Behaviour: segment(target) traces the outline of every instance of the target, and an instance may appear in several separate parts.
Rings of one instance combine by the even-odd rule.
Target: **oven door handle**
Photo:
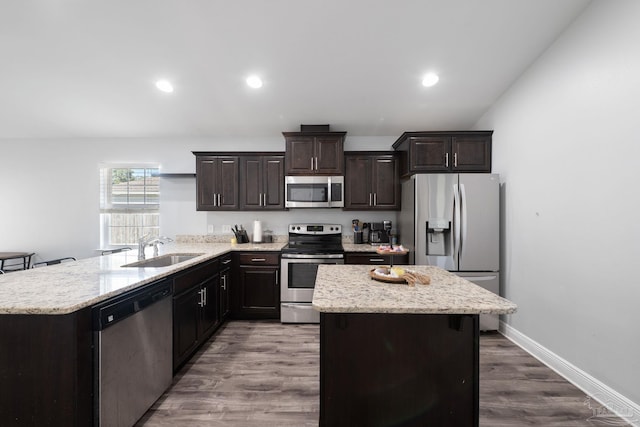
[[[289,260],[310,260],[308,259],[323,261],[321,260],[325,260],[344,259],[344,254],[285,254],[287,253],[281,255],[281,258]]]

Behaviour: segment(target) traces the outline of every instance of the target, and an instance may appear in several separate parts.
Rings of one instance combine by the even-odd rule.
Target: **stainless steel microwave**
[[[290,208],[339,208],[344,207],[344,176],[285,176],[285,207]]]

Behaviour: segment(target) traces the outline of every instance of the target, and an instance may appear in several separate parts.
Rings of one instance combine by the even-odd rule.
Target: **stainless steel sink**
[[[203,253],[174,253],[172,254],[167,254],[147,259],[124,265],[121,267],[135,267],[139,268],[152,267],[164,267],[169,266],[183,262],[187,261],[196,257],[203,255]]]

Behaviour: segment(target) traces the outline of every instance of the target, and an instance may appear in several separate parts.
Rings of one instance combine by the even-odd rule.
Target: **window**
[[[101,226],[100,235],[101,248],[116,246],[135,245],[139,238],[147,234],[159,236],[159,170],[158,166],[127,166],[103,165],[100,169],[100,222]]]

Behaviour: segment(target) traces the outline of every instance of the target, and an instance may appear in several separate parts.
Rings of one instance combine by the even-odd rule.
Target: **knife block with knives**
[[[236,238],[238,244],[239,243],[249,243],[249,240],[248,235],[242,224],[239,229],[237,225],[236,224],[232,230]]]

